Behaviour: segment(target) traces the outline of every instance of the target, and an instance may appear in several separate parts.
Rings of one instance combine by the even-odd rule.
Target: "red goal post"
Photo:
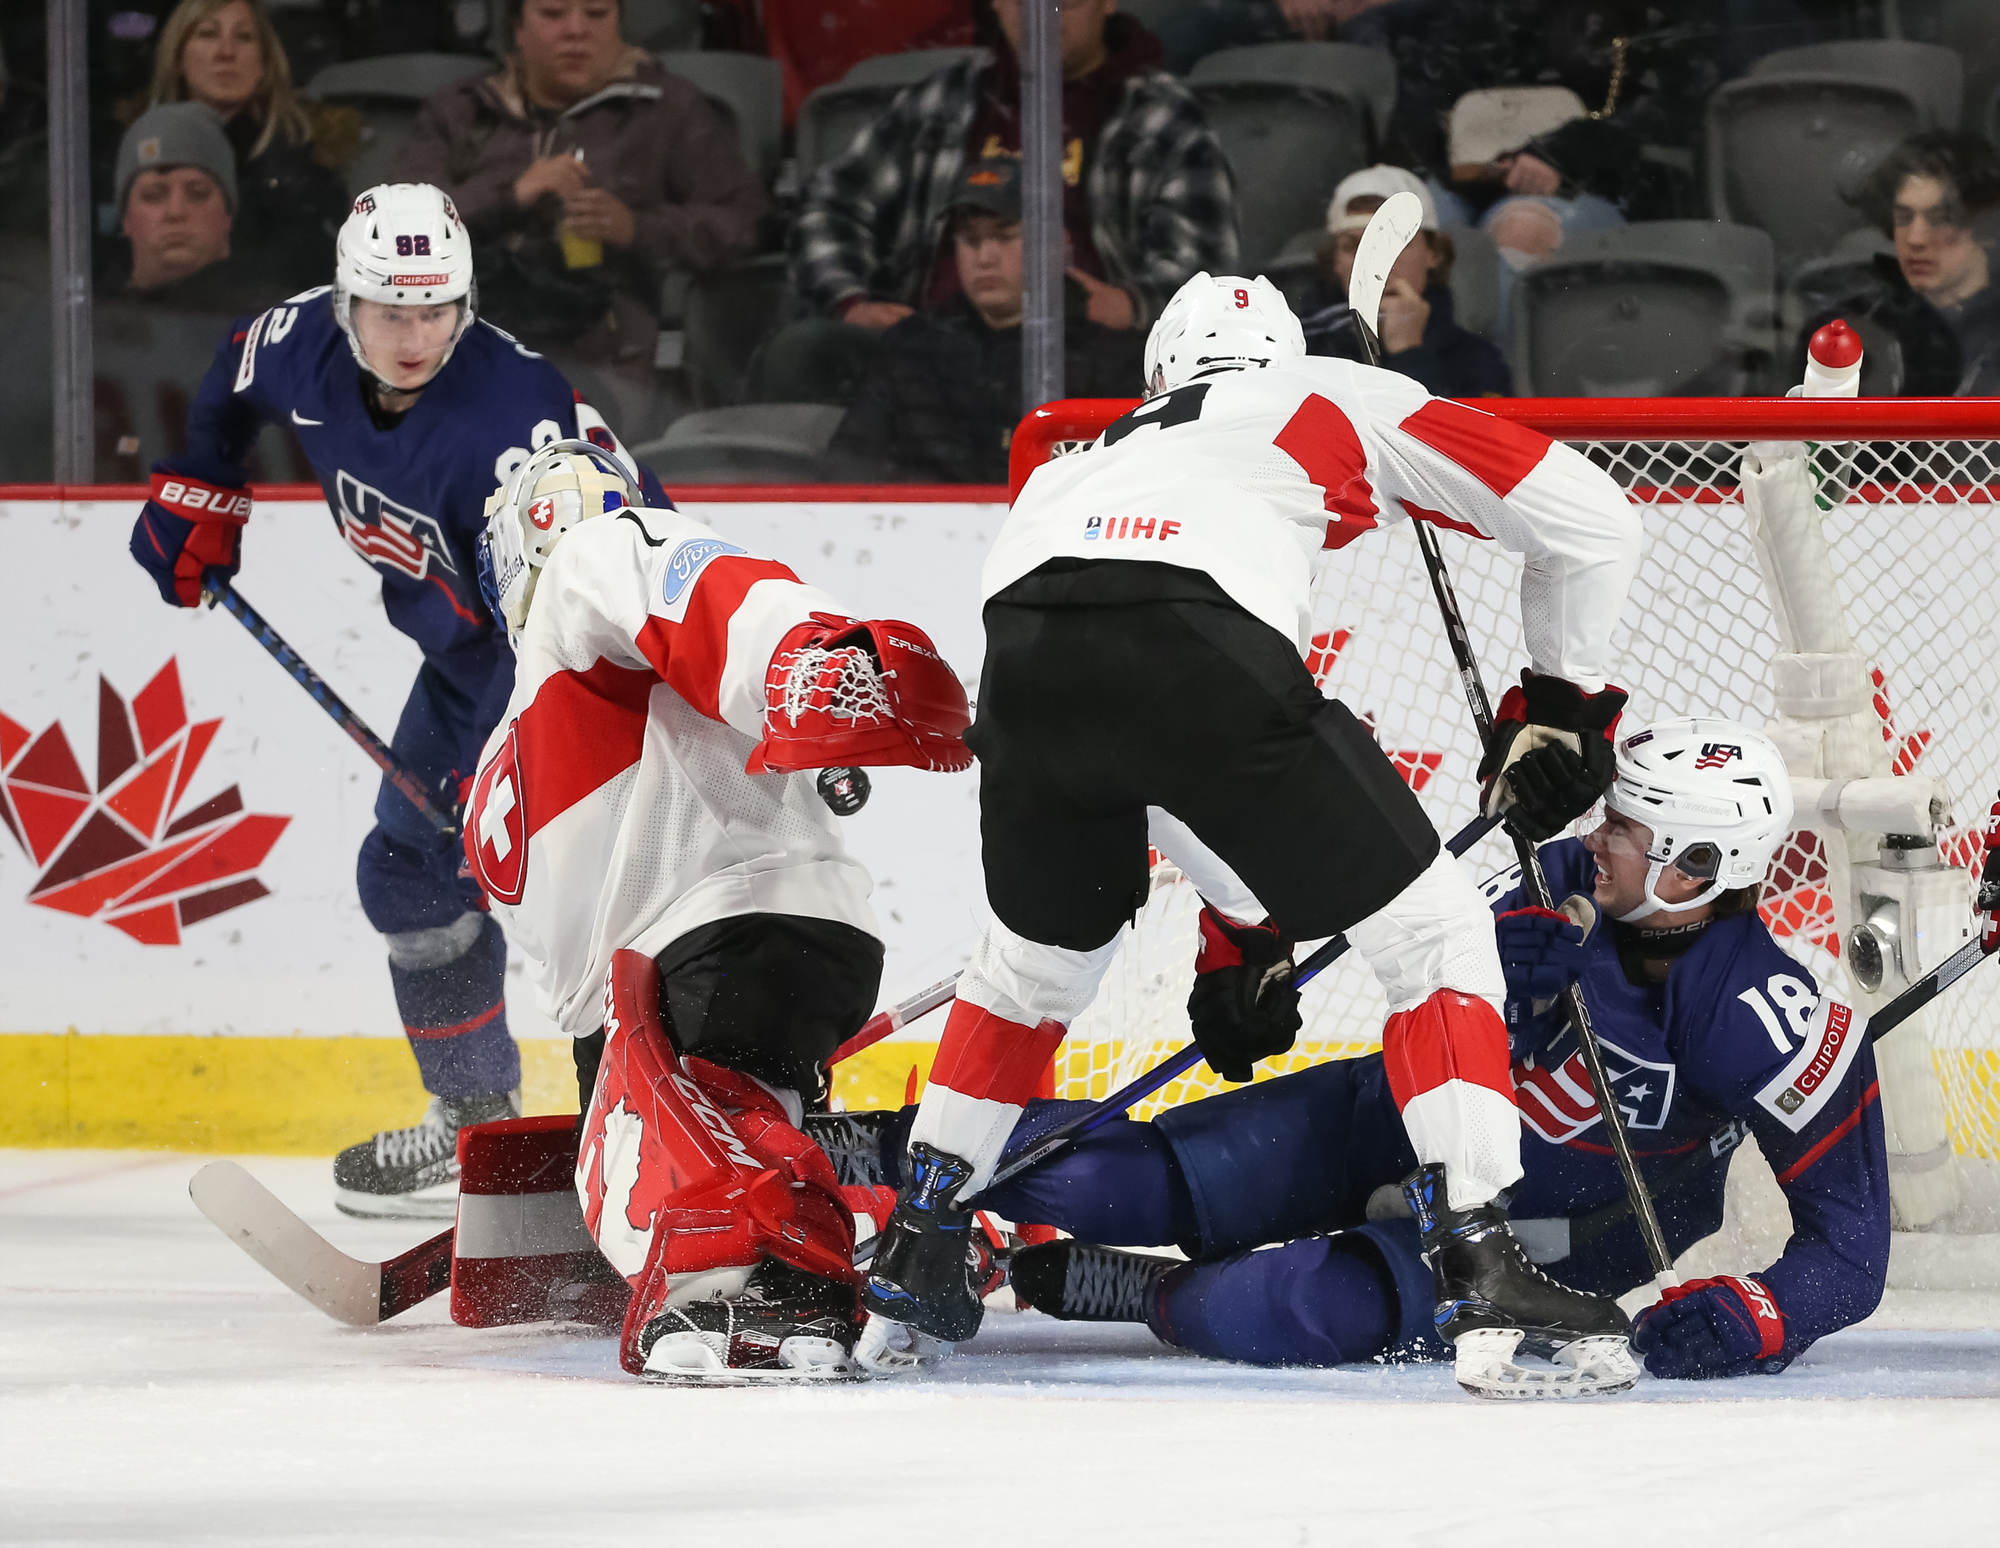
[[[1871,1006],[1948,954],[1970,925],[1970,879],[1983,854],[1982,822],[2000,784],[2000,636],[1991,593],[2000,568],[2000,399],[1484,399],[1468,404],[1572,444],[1611,474],[1643,516],[1647,548],[1622,625],[1616,680],[1633,692],[1632,718],[1711,712],[1772,728],[1792,768],[1801,821],[1767,880],[1762,913],[1782,944],[1839,991]],[[1316,586],[1312,666],[1325,688],[1363,716],[1446,832],[1471,813],[1475,749],[1414,545],[1390,533],[1330,555]],[[1879,1046],[1902,1224],[1938,1228],[1985,1210],[1984,1230],[2000,1225],[2000,988],[1971,975],[1924,1018]],[[1092,1010],[1079,1020],[1056,1071],[1060,1095],[1100,1096],[1184,1043],[1193,902],[1169,871],[1157,884]],[[1440,533],[1489,683],[1509,681],[1521,663],[1516,561],[1487,542]],[[1370,1047],[1380,1023],[1379,998],[1365,970],[1350,960],[1310,991],[1300,1047],[1261,1075]],[[1139,400],[1063,399],[1023,418],[1011,444],[1011,494],[1048,458],[1091,441]],[[1857,979],[1856,931],[1870,932],[1885,968]],[[1185,1101],[1217,1088],[1212,1075],[1170,1086],[1161,1101]],[[1492,838],[1470,858],[1481,875],[1504,867],[1503,848]]]

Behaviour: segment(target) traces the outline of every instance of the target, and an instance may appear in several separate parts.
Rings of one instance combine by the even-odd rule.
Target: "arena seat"
[[[633,448],[634,455],[655,470],[671,492],[676,484],[719,483],[807,483],[817,480],[821,457],[846,411],[842,406],[805,403],[773,403],[720,408],[690,413],[675,421],[658,439]]]
[[[352,60],[330,65],[315,74],[305,88],[305,95],[321,101],[342,103],[357,109],[363,120],[360,150],[343,172],[351,195],[387,180],[397,153],[409,135],[421,104],[436,92],[468,76],[490,73],[492,61],[470,54],[410,53]]]
[[[1642,222],[1576,237],[1554,256],[1520,273],[1514,285],[1511,361],[1518,395],[1559,397],[1730,396],[1758,390],[1760,371],[1772,352],[1775,263],[1771,237],[1756,228],[1701,221]]]
[[[1342,176],[1371,162],[1394,103],[1395,65],[1385,51],[1336,43],[1292,42],[1223,49],[1200,59],[1186,77],[1235,172],[1243,265],[1250,274],[1277,254],[1291,234],[1323,220],[1325,207]]]
[[[777,62],[761,55],[721,50],[672,50],[659,53],[656,57],[672,73],[692,83],[728,119],[737,134],[745,160],[762,181],[768,183],[776,166],[782,133],[783,89],[781,68]]]
[[[708,409],[739,403],[746,398],[751,363],[759,346],[794,310],[784,256],[768,253],[720,269],[689,275],[683,303],[684,369],[690,394],[697,409]]]

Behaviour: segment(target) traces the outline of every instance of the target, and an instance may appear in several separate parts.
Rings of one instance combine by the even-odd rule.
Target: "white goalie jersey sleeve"
[[[1414,517],[1497,541],[1526,559],[1521,601],[1531,666],[1596,692],[1610,667],[1612,631],[1636,571],[1641,525],[1613,480],[1576,451],[1503,419],[1428,394],[1408,377],[1344,361],[1312,357],[1284,361],[1264,369],[1220,370],[1154,398],[1111,426],[1090,448],[1051,460],[1031,475],[1003,525],[982,575],[982,596],[990,598],[1054,557],[1151,561],[1207,573],[1237,604],[1309,649],[1314,562],[1379,527]]]
[[[767,667],[781,638],[814,611],[845,613],[834,598],[799,581],[784,565],[750,555],[679,512],[646,509],[585,522],[566,535],[543,570],[519,645],[514,694],[481,759],[465,815],[467,856],[511,942],[527,959],[548,1014],[574,1036],[599,1026],[603,982],[613,951],[628,947],[652,955],[700,924],[759,911],[832,919],[875,934],[867,870],[848,855],[810,774],[747,774],[745,762],[762,733]]]

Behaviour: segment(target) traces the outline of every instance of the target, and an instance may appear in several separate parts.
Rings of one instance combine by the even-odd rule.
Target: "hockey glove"
[[[250,514],[252,499],[247,490],[209,484],[194,478],[155,472],[151,477],[151,495],[136,521],[129,551],[155,581],[165,602],[190,608],[201,604],[204,581],[212,576],[224,582],[235,576],[240,565],[239,535]]]
[[[1703,1379],[1782,1371],[1791,1359],[1784,1352],[1785,1326],[1782,1312],[1767,1287],[1755,1278],[1729,1276],[1690,1281],[1667,1290],[1661,1302],[1641,1313],[1634,1326],[1632,1342],[1652,1376],[1670,1379]]]
[[[1979,884],[1976,907],[1978,911],[1983,949],[1989,954],[2000,950],[2000,800],[1995,801],[1985,829],[1985,856]]]
[[[784,772],[817,768],[908,765],[940,772],[968,768],[973,756],[962,739],[972,717],[962,684],[922,630],[898,620],[861,621],[817,612],[784,635],[772,657],[766,676],[765,734],[745,765],[749,773]]]
[[[1521,683],[1503,696],[1478,772],[1482,785],[1481,811],[1488,816],[1503,816],[1510,828],[1532,841],[1546,840],[1589,810],[1611,785],[1614,772],[1614,732],[1628,695],[1612,686],[1590,695],[1565,680],[1524,670]]]
[[[1206,904],[1199,915],[1200,938],[1195,981],[1187,1004],[1195,1042],[1210,1066],[1227,1082],[1249,1082],[1255,1062],[1290,1050],[1301,1024],[1298,990],[1292,985],[1291,943],[1272,921],[1257,925],[1239,924]]]
[[[1509,999],[1550,1000],[1562,994],[1580,975],[1587,956],[1585,942],[1595,919],[1595,910],[1588,899],[1578,896],[1565,901],[1562,911],[1529,906],[1496,916],[1495,934]]]

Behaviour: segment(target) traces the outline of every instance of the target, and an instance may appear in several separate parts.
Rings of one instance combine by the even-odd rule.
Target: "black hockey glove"
[[[1291,944],[1274,923],[1240,925],[1206,904],[1199,917],[1200,938],[1195,983],[1187,1003],[1194,1039],[1211,1068],[1232,1083],[1248,1082],[1255,1062],[1290,1050],[1301,1024],[1298,990],[1292,984]]]
[[[1565,680],[1523,670],[1521,685],[1508,690],[1500,705],[1478,773],[1482,783],[1481,810],[1486,816],[1502,816],[1510,828],[1533,842],[1548,839],[1589,810],[1611,785],[1615,767],[1614,740],[1617,722],[1628,695],[1612,685],[1590,695]]]

